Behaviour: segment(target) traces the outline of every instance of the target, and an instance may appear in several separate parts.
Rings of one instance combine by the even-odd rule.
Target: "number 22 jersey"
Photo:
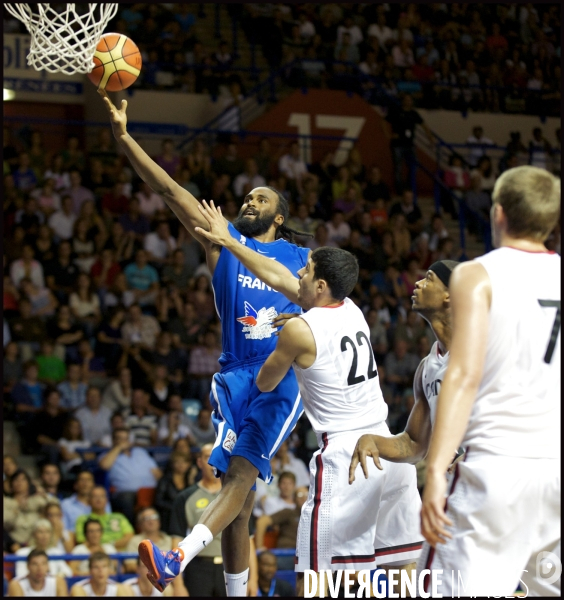
[[[319,435],[366,429],[385,421],[389,410],[381,392],[375,361],[370,342],[370,331],[362,312],[351,299],[345,298],[341,304],[335,307],[320,307],[312,308],[300,317],[308,323],[314,337],[316,346],[316,359],[309,368],[303,369],[294,363],[293,367],[300,387],[304,409],[315,433]]]

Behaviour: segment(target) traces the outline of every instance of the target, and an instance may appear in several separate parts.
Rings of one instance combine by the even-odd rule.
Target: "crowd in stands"
[[[385,103],[387,97],[407,92],[414,95],[417,106],[427,108],[555,115],[560,115],[561,81],[560,11],[558,4],[478,4],[464,3],[400,4],[394,3],[338,5],[339,4],[232,4],[223,9],[243,32],[253,51],[261,51],[271,70],[289,66],[281,75],[290,86],[317,86],[358,91],[374,103]],[[123,4],[108,29],[126,34],[138,44],[143,56],[143,70],[137,86],[154,89],[172,89],[238,98],[249,83],[248,60],[224,39],[218,39],[215,47],[205,47],[197,24],[203,8],[195,4]],[[5,31],[22,30],[17,21],[8,19]]]

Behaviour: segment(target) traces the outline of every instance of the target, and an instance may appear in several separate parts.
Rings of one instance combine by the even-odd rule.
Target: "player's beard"
[[[241,212],[240,212],[237,218],[233,221],[233,225],[243,236],[250,238],[256,237],[262,235],[268,231],[272,225],[276,216],[275,211],[271,214],[257,214],[254,219],[243,216]]]

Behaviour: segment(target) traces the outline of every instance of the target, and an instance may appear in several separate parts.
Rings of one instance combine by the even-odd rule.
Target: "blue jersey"
[[[271,327],[272,320],[280,313],[292,313],[301,312],[301,308],[287,299],[284,295],[272,289],[259,279],[234,256],[228,250],[222,249],[212,280],[215,296],[216,307],[222,324],[222,338],[223,354],[219,363],[224,367],[232,363],[261,356],[267,357],[275,348],[277,339],[275,335],[276,330]],[[230,222],[229,231],[232,236],[248,247],[271,259],[276,260],[288,268],[294,275],[306,265],[310,250],[281,239],[268,243],[264,243],[242,236]]]

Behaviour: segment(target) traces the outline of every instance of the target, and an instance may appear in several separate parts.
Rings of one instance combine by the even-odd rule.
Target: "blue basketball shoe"
[[[184,554],[182,550],[177,548],[167,552],[159,550],[157,546],[151,541],[146,539],[141,542],[138,547],[139,557],[148,570],[148,578],[156,589],[162,593],[167,586],[181,573],[181,563],[184,558]]]

